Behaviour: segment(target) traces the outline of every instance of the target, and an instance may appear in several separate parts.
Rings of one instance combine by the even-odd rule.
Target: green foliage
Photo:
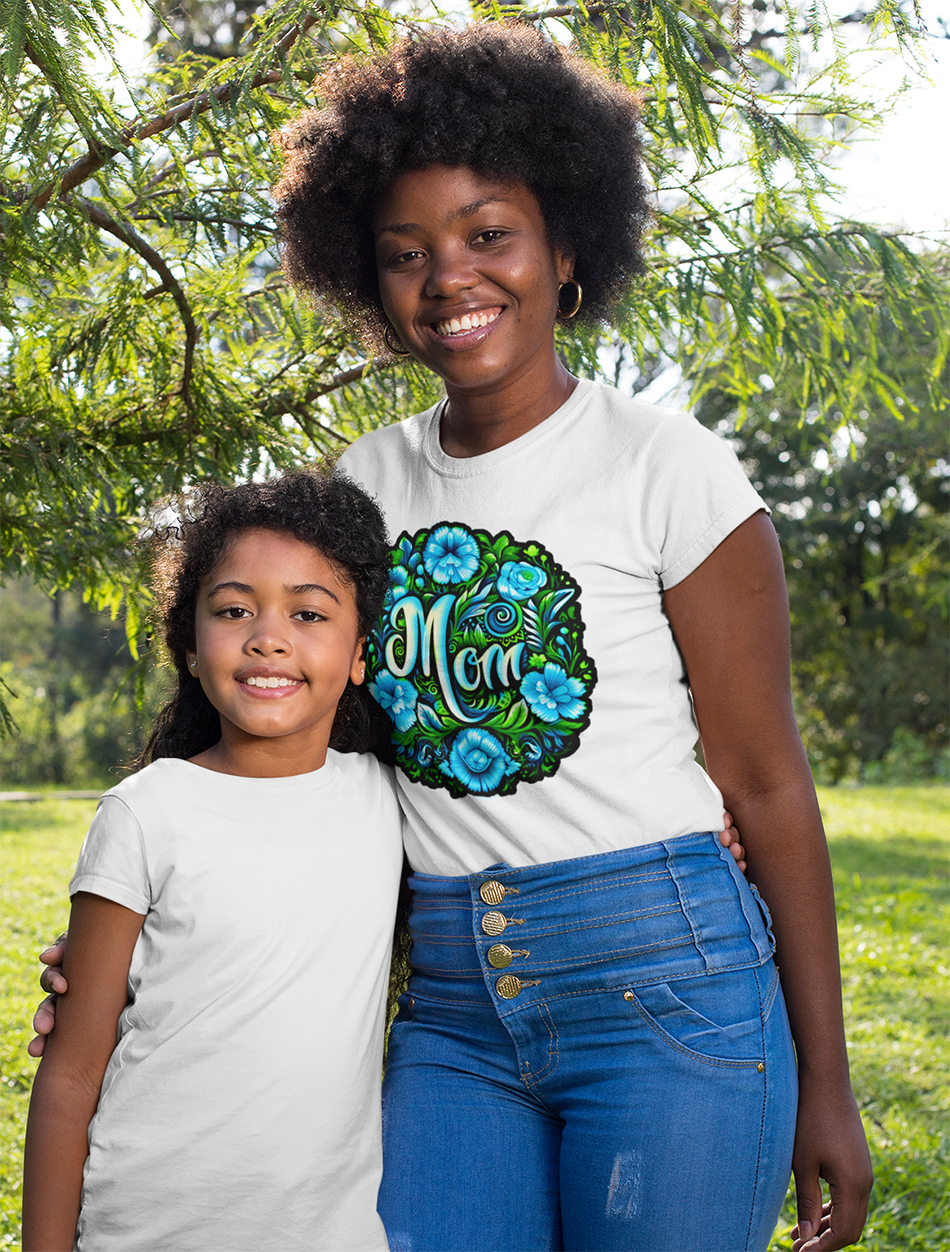
[[[832,436],[815,407],[800,411],[800,376],[789,366],[783,380],[762,379],[762,393],[746,404],[720,379],[703,394],[697,415],[732,440],[751,478],[771,506],[785,555],[792,621],[793,666],[799,722],[816,776],[831,782],[863,773],[867,781],[896,782],[929,777],[946,768],[948,733],[947,593],[950,576],[946,538],[950,468],[947,463],[946,408],[931,393],[926,375],[926,336],[876,320],[906,384],[896,406],[869,394],[856,418]],[[850,274],[841,274],[840,285],[850,286]]]
[[[109,52],[112,13],[103,0],[15,0],[0,11],[4,44],[0,85],[0,325],[4,577],[31,575],[50,588],[79,584],[97,603],[114,605],[129,580],[122,563],[162,496],[202,474],[229,480],[336,450],[367,428],[402,416],[428,402],[434,384],[412,365],[366,360],[354,334],[328,311],[301,309],[276,271],[273,209],[266,192],[277,170],[269,133],[320,92],[320,77],[339,52],[386,46],[420,15],[397,16],[368,2],[281,0],[258,10],[242,42],[162,60],[128,97],[100,91],[84,71],[80,55],[94,46]],[[903,239],[852,224],[825,222],[821,200],[834,147],[858,122],[871,122],[880,104],[863,98],[824,4],[716,5],[649,0],[632,8],[621,4],[533,13],[501,7],[575,42],[590,59],[643,91],[649,163],[660,194],[648,276],[619,318],[622,336],[645,365],[673,352],[704,380],[721,376],[746,405],[766,371],[778,382],[795,369],[803,405],[812,404],[831,423],[860,419],[860,398],[874,392],[896,404],[907,386],[878,335],[853,332],[888,311],[894,326],[935,328],[924,350],[924,375],[935,389],[947,347],[946,270],[925,264]],[[919,41],[912,8],[881,0],[863,14],[866,47],[903,53],[913,73]],[[597,344],[562,331],[568,357],[587,374],[598,370]],[[238,14],[225,4],[206,17],[211,34]],[[842,265],[862,276],[845,291],[834,280]],[[132,624],[142,610],[134,576]]]
[[[947,855],[948,796],[938,788],[866,789],[823,789],[820,796],[828,828],[838,900],[846,1015],[854,1086],[868,1131],[877,1179],[863,1248],[868,1252],[932,1252],[945,1246],[946,1121],[948,1100],[946,1031]],[[0,1250],[18,1245],[20,1155],[29,1089],[36,1063],[26,1055],[30,1018],[38,998],[36,953],[63,929],[67,908],[65,890],[94,803],[52,801],[4,806],[2,848],[5,878],[0,939],[0,983],[2,998],[0,1054]],[[771,1252],[789,1252],[794,1211],[790,1204],[776,1233]]]
[[[24,580],[3,590],[0,606],[5,659],[0,662],[0,681],[4,681],[18,732],[0,742],[0,764],[5,788],[14,789],[50,784],[84,789],[97,784],[112,785],[140,748],[165,686],[164,671],[153,669],[151,654],[144,654],[139,665],[133,665],[122,624],[112,621],[108,613],[94,613],[75,593],[59,592],[50,597]]]

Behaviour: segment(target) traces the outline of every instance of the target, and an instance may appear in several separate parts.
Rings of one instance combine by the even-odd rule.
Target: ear
[[[193,677],[197,678],[197,652],[189,649],[185,654],[186,663],[189,674]]]
[[[349,676],[351,682],[355,685],[361,685],[365,679],[365,655],[366,637],[362,636],[357,639],[357,644],[354,654]]]
[[[572,252],[565,252],[555,249],[555,267],[558,279],[558,282],[562,284],[572,279],[576,258]]]

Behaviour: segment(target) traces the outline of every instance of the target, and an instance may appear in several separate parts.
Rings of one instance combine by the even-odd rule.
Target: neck
[[[516,377],[480,390],[455,388],[447,383],[448,405],[441,419],[440,444],[445,454],[458,458],[467,458],[485,454],[512,442],[543,422],[565,403],[575,389],[577,381],[555,357],[554,368],[543,378]]]
[[[267,778],[288,777],[312,772],[322,768],[326,761],[328,732],[306,742],[293,743],[296,736],[280,736],[268,738],[247,735],[223,724],[221,741],[190,759],[192,763],[216,772],[250,778]]]

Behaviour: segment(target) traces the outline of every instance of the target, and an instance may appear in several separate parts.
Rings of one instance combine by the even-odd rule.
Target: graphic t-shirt
[[[613,389],[581,380],[566,403],[538,427],[492,453],[465,459],[448,457],[439,446],[440,406],[362,437],[341,458],[339,467],[378,498],[395,541],[388,604],[370,643],[367,674],[373,694],[392,719],[409,859],[417,871],[444,875],[472,873],[499,862],[520,866],[607,852],[721,826],[722,797],[695,759],[696,731],[683,664],[662,606],[662,592],[685,578],[744,520],[764,507],[728,445],[688,416],[624,397]]]
[[[90,1131],[77,1248],[104,1252],[387,1252],[387,1240],[375,1207],[381,1172],[380,1084],[385,1003],[395,903],[402,861],[399,814],[392,773],[371,757],[330,752],[323,768],[310,774],[272,779],[232,777],[175,759],[159,760],[105,794],[83,847],[69,892],[88,891],[147,915],[129,969],[130,994]]]

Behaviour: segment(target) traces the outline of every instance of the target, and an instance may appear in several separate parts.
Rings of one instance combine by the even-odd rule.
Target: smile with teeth
[[[282,688],[301,685],[303,680],[299,680],[283,678],[256,676],[251,676],[239,681],[248,686],[263,688]]]
[[[499,317],[500,310],[471,313],[435,323],[433,328],[438,335],[445,337],[481,328],[493,322]]]

